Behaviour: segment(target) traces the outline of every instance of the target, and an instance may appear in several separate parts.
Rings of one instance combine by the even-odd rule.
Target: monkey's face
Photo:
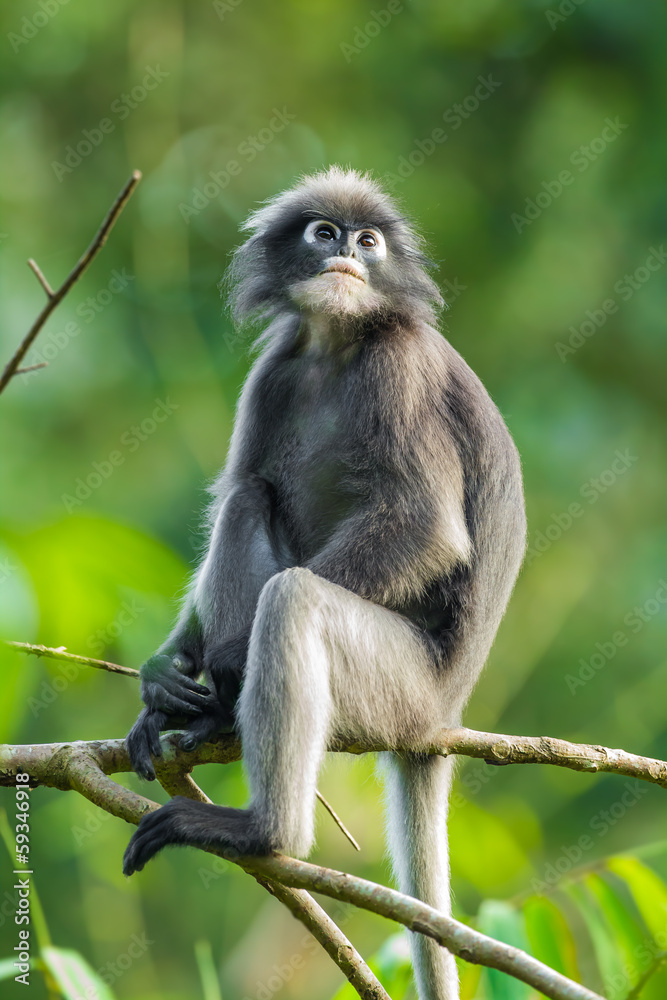
[[[427,273],[430,263],[422,253],[419,239],[393,202],[369,176],[336,167],[303,179],[293,188],[282,193],[251,215],[243,228],[253,233],[237,251],[228,277],[233,311],[237,319],[293,313],[294,309],[341,318],[356,327],[357,318],[366,329],[369,320],[435,321],[434,307],[442,302],[438,289]]]
[[[387,246],[384,235],[379,228],[366,226],[359,229],[355,224],[345,224],[326,219],[315,219],[308,222],[298,236],[298,243],[290,262],[291,274],[287,283],[290,298],[301,308],[315,313],[353,315],[365,314],[382,309],[385,304],[381,276],[387,260]]]

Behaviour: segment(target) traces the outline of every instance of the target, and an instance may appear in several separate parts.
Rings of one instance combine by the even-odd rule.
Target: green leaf
[[[506,902],[494,900],[486,900],[481,905],[476,923],[479,931],[493,938],[526,951],[530,950],[526,931],[524,915]],[[518,980],[502,972],[492,969],[484,969],[480,978],[481,983],[488,984],[484,994],[496,1000],[526,1000],[531,994],[530,987]]]
[[[66,1000],[81,1000],[81,997],[89,997],[95,1000],[114,1000],[114,994],[80,954],[74,950],[64,949],[49,945],[41,950],[41,956]]]
[[[64,519],[25,535],[14,535],[9,540],[29,574],[39,600],[40,618],[39,640],[51,645],[64,645],[76,653],[101,655],[90,640],[100,630],[105,631],[114,623],[127,592],[157,599],[163,610],[163,619],[156,631],[166,628],[175,611],[174,597],[181,591],[187,576],[187,566],[162,543],[129,526],[90,514],[74,514]]]
[[[592,941],[599,970],[607,991],[615,994],[619,983],[627,984],[625,989],[629,988],[628,976],[609,925],[599,907],[586,888],[578,882],[567,886],[564,890],[577,906],[584,920]]]
[[[571,931],[562,913],[552,901],[542,896],[531,896],[524,905],[523,910],[531,953],[542,962],[564,975],[576,981],[581,981],[576,958],[576,945]]]
[[[664,937],[667,920],[667,886],[654,871],[635,858],[623,855],[608,859],[607,865],[608,869],[626,882],[641,914],[651,933],[659,940]]]
[[[14,964],[16,960],[14,957],[4,959],[0,959],[0,981],[12,978],[18,974],[19,974],[18,970]],[[31,959],[30,964],[31,968],[34,968],[34,964]]]
[[[450,823],[450,840],[452,861],[455,874],[475,886],[482,895],[500,894],[506,892],[518,878],[530,872],[528,857],[512,832],[496,815],[467,800],[459,807],[452,811]],[[485,865],[480,865],[479,858],[485,858]]]
[[[222,1000],[218,975],[212,955],[211,943],[206,939],[195,942],[195,954],[202,986],[204,1000]]]
[[[645,942],[645,937],[639,924],[621,898],[608,882],[597,874],[586,875],[584,882],[598,902],[611,929],[622,953],[627,968],[631,970],[635,963],[637,951]]]

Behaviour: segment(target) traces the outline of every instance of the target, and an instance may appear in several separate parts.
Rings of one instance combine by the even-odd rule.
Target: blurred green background
[[[0,630],[6,638],[44,643],[138,667],[162,640],[200,547],[205,488],[224,460],[237,394],[250,364],[248,339],[235,337],[216,290],[247,211],[309,171],[339,162],[383,177],[427,238],[449,305],[441,327],[497,400],[522,454],[529,516],[529,555],[488,666],[467,713],[467,725],[492,731],[556,735],[666,758],[665,427],[665,224],[667,219],[664,45],[667,9],[651,2],[403,2],[260,0],[85,3],[18,0],[2,5],[0,41],[0,343],[6,360],[42,306],[43,294],[24,261],[33,256],[54,286],[70,271],[133,167],[145,176],[104,250],[43,331],[26,361],[50,366],[14,380],[0,400]],[[612,996],[623,997],[651,961],[651,940],[667,945],[667,856],[661,844],[665,814],[660,789],[545,767],[500,769],[464,760],[451,809],[452,866],[458,916],[523,945]],[[119,866],[130,829],[73,794],[40,789],[32,795],[34,874],[55,944],[77,950],[122,1000],[216,998],[200,970],[215,966],[224,998],[329,998],[342,978],[328,958],[306,945],[302,927],[252,880],[231,867],[215,873],[204,854],[169,852],[128,882]],[[133,680],[87,670],[65,677],[61,665],[4,653],[0,737],[7,742],[46,742],[123,735],[136,717],[139,693]],[[358,856],[324,814],[315,860],[385,882],[380,792],[370,759],[330,761],[319,785],[363,844]],[[332,907],[363,954],[373,954],[394,930],[378,918]],[[238,766],[204,768],[198,777],[215,801],[241,805],[245,796],[242,770]],[[535,996],[503,977],[466,971],[463,996],[480,1000]],[[391,938],[378,960],[401,997],[402,938]],[[2,907],[0,958],[11,953],[16,930]],[[659,975],[641,997],[665,997],[667,977]],[[623,851],[642,853],[642,861],[601,860]],[[127,962],[134,934],[147,945]],[[35,973],[31,996],[48,995]]]

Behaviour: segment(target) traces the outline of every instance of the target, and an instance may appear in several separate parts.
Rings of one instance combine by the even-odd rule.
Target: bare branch
[[[365,1000],[392,1000],[351,943],[336,924],[311,896],[305,890],[289,888],[278,881],[271,881],[257,876],[257,881],[286,906],[306,927],[323,947],[338,966],[356,991]]]
[[[90,658],[67,652],[64,647],[58,648],[47,647],[43,645],[11,641],[7,641],[2,644],[19,651],[58,660],[63,660],[97,668],[137,678],[139,677],[139,671],[107,661]]]
[[[48,366],[48,362],[40,362],[33,365],[28,366],[19,368],[14,372],[14,375],[25,374]]]
[[[195,782],[190,773],[173,773],[169,771],[157,769],[156,775],[159,782],[166,792],[172,797],[178,795],[198,801],[211,803],[212,801]]]
[[[600,995],[566,978],[520,950],[490,938],[415,899],[383,886],[351,875],[314,865],[278,854],[262,858],[240,858],[235,861],[248,873],[264,875],[286,885],[318,892],[397,921],[413,931],[430,937],[467,962],[497,969],[525,982],[552,1000],[602,1000]]]
[[[358,843],[341,819],[330,804],[320,792],[316,790],[317,797],[332,817],[343,833],[357,851],[360,851],[361,849]]]
[[[4,390],[19,368],[21,362],[50,315],[81,276],[105,243],[110,231],[141,178],[141,171],[135,170],[113,204],[92,242],[58,290],[54,292],[33,259],[28,262],[47,294],[47,302],[30,329],[21,342],[0,376],[0,393]]]
[[[521,737],[480,732],[461,728],[453,730],[443,730],[436,741],[424,747],[422,752],[444,755],[455,754],[483,759],[495,764],[549,764],[579,771],[617,773],[667,788],[667,762],[598,746],[583,745],[546,737]],[[234,734],[221,734],[215,739],[190,752],[180,750],[178,735],[166,733],[160,738],[164,757],[155,761],[156,766],[171,768],[174,773],[188,772],[197,765],[209,763],[229,763],[241,759],[241,742]],[[0,786],[13,783],[2,771],[12,759],[31,765],[39,763],[39,773],[48,778],[50,770],[49,762],[65,744],[56,743],[28,746],[0,746]],[[99,755],[100,765],[105,773],[131,772],[132,768],[122,739],[77,743]],[[415,748],[377,744],[362,746],[336,739],[328,748],[330,752],[346,752],[356,754],[397,750],[414,752]]]
[[[364,879],[277,854],[262,858],[252,857],[232,858],[213,848],[205,848],[208,852],[232,860],[251,875],[293,888],[314,891],[377,913],[436,940],[439,944],[469,962],[499,969],[527,983],[552,1000],[604,1000],[599,995],[561,975],[520,950],[492,939],[437,911],[418,900]],[[129,769],[124,743],[118,740],[95,743],[54,744],[49,746],[0,747],[0,774],[3,784],[13,784],[11,778],[19,769],[31,775],[31,784],[45,784],[65,790],[74,789],[106,811],[136,824],[146,812],[158,808],[157,804],[117,784],[107,777],[108,772]],[[172,735],[164,740],[166,760],[158,766],[173,766],[177,738]],[[228,740],[226,752],[235,750]],[[221,746],[219,755],[224,756],[225,748]]]
[[[295,889],[316,891],[383,915],[433,939],[467,961],[499,969],[523,981],[553,1000],[600,1000],[598,995],[553,971],[526,954],[483,935],[418,901],[366,880],[278,855],[263,858],[228,858],[259,880]],[[41,784],[62,789],[75,789],[110,813],[136,823],[146,811],[157,808],[156,804],[116,784],[107,775],[132,771],[124,740],[20,746],[0,746],[0,785],[13,786],[18,769],[31,775],[31,785]],[[458,754],[487,760],[492,764],[531,763],[549,764],[579,771],[616,773],[667,787],[667,762],[597,745],[576,744],[548,737],[509,736],[460,728],[442,731],[436,739],[418,751],[443,755]],[[206,763],[228,763],[241,758],[241,745],[235,734],[220,734],[216,739],[187,754],[179,748],[180,734],[167,732],[161,736],[162,757],[154,761],[159,782],[170,792],[206,801],[206,797],[190,777],[193,766]],[[332,942],[331,934],[320,926],[319,932],[328,940],[325,946],[362,996],[380,997],[372,980],[362,987],[366,966],[354,966],[363,978],[354,984],[352,967],[343,968],[343,960],[351,954]],[[415,747],[352,744],[334,738],[328,750],[355,754],[391,750],[415,751]],[[11,642],[12,647],[109,668],[103,661],[93,661],[57,650]],[[302,908],[296,896],[281,900],[294,911]],[[308,926],[304,913],[295,914]],[[111,665],[123,673],[129,669]],[[283,899],[279,889],[273,893]]]
[[[45,277],[36,262],[32,258],[28,260],[28,266],[33,270],[44,290],[49,300],[54,297],[54,293]]]
[[[667,762],[597,745],[578,744],[550,737],[530,737],[495,734],[461,728],[450,730],[444,730],[427,752],[447,755],[452,753],[484,759],[493,765],[504,765],[516,763],[529,764],[548,764],[584,772],[608,772],[647,781],[667,788]]]

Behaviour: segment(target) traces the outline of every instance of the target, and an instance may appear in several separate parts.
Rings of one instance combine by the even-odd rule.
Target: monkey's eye
[[[375,236],[371,233],[364,233],[358,237],[357,242],[360,246],[366,249],[371,249],[377,246],[378,242]]]
[[[303,236],[306,242],[317,245],[321,242],[331,242],[336,240],[341,236],[341,231],[335,224],[323,219],[315,220],[310,222],[306,227]]]

